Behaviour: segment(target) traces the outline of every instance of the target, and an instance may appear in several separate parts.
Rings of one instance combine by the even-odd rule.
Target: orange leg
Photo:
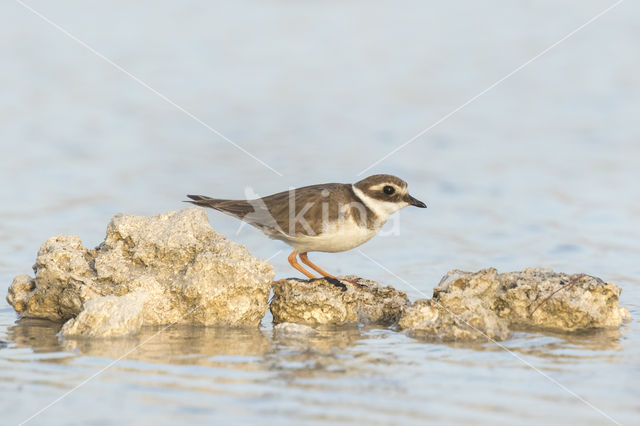
[[[291,254],[288,256],[288,260],[291,266],[292,266],[296,269],[301,272],[306,276],[311,279],[317,278],[309,272],[304,269],[297,261],[297,257],[298,253],[297,250],[293,250]],[[303,263],[306,257],[306,253],[304,253],[299,256],[303,259]],[[303,257],[304,254],[304,259]]]
[[[308,259],[307,252],[302,252],[304,253],[300,253],[300,258],[302,262],[316,271],[322,275],[320,276],[327,277],[337,279],[337,278],[330,274],[326,272],[314,264]]]

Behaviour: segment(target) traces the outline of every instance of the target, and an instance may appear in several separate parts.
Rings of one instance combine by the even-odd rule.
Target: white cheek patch
[[[356,187],[352,185],[352,188],[357,197],[377,216],[378,220],[386,221],[391,214],[409,205],[407,202],[391,202],[378,200],[370,197]]]

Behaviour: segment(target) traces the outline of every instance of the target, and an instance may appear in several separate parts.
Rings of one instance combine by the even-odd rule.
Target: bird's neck
[[[374,228],[379,228],[386,222],[390,215],[404,207],[404,206],[397,203],[378,200],[368,195],[354,185],[351,186],[354,194],[370,213],[373,217],[367,222],[374,224]]]

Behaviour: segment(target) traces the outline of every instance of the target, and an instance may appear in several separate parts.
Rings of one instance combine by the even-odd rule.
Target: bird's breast
[[[301,252],[311,251],[334,252],[339,252],[352,249],[364,243],[376,235],[379,229],[373,229],[361,226],[358,224],[349,221],[344,224],[329,226],[322,232],[315,235],[298,235],[290,237],[287,242]]]

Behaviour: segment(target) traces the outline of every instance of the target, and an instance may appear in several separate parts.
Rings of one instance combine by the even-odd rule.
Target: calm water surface
[[[371,173],[393,173],[407,180],[414,195],[428,203],[427,210],[407,209],[389,223],[383,234],[351,253],[311,255],[317,263],[338,274],[354,273],[405,290],[412,299],[427,297],[447,270],[495,267],[504,272],[538,265],[569,273],[586,272],[622,286],[621,303],[632,312],[633,321],[619,330],[569,335],[520,332],[503,344],[438,344],[417,341],[389,330],[357,327],[321,329],[315,337],[299,339],[274,335],[269,314],[256,331],[177,326],[147,330],[133,338],[90,340],[58,339],[59,324],[18,318],[4,300],[0,306],[0,411],[3,424],[221,424],[422,424],[427,422],[468,424],[639,424],[640,404],[640,101],[638,4],[623,3],[404,148],[359,176],[366,168],[600,12],[614,2],[592,1],[552,2],[410,2],[402,7],[392,2],[287,2],[265,1],[95,3],[30,1],[29,5],[273,168],[275,173],[14,1],[0,4],[0,77],[0,280],[8,286],[14,275],[29,272],[41,242],[61,232],[80,236],[89,248],[101,243],[109,219],[118,212],[149,215],[179,208],[186,192],[241,199],[249,190],[264,195],[296,186],[330,181],[353,182]],[[212,211],[212,226],[262,258],[273,257],[277,278],[295,275],[286,262],[287,247]]]

